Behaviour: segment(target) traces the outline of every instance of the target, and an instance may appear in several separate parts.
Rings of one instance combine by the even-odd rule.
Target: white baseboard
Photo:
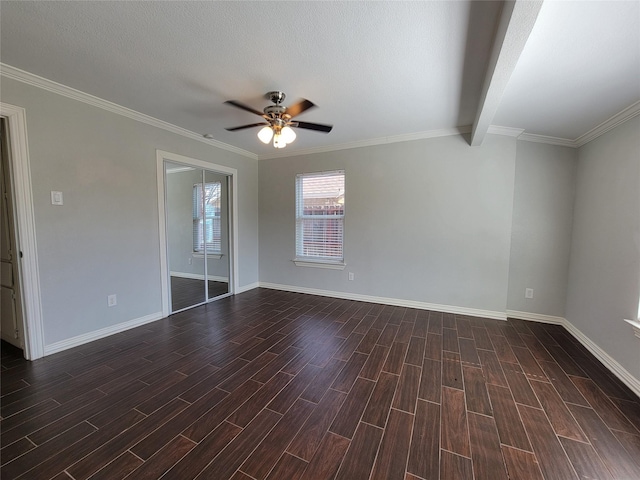
[[[507,310],[506,314],[508,318],[512,318],[537,322],[564,325],[566,321],[566,319],[562,317],[553,316],[541,314],[511,310]]]
[[[585,335],[565,318],[563,326],[606,367],[633,391],[640,398],[640,380],[636,378],[631,374],[605,351]]]
[[[503,312],[492,311],[447,305],[437,304],[400,299],[365,295],[345,292],[331,291],[296,286],[276,284],[265,282],[260,282],[259,286],[264,288],[329,297],[374,303],[405,307],[449,313],[501,320],[506,320],[506,314]]]
[[[195,279],[200,280],[204,280],[204,275],[202,274],[187,273],[171,271],[170,276],[182,278]],[[208,279],[211,281],[226,282],[228,283],[229,279],[227,277],[208,275]]]
[[[259,282],[255,282],[253,283],[238,287],[238,288],[234,294],[238,294],[243,293],[256,288],[259,288],[260,286]]]
[[[155,321],[163,318],[162,312],[158,312],[141,317],[91,332],[77,336],[51,344],[44,346],[44,356],[49,355],[78,346],[118,333]]]
[[[507,310],[507,316],[511,318],[562,325],[568,331],[608,369],[635,393],[640,397],[640,381],[632,375],[613,358],[565,318],[526,312]]]

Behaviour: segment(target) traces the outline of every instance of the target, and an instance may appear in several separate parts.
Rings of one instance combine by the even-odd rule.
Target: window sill
[[[212,259],[220,259],[223,255],[224,254],[218,253],[207,253],[207,258]],[[195,252],[191,255],[195,258],[204,258],[204,254],[202,253],[197,253]]]
[[[640,322],[632,320],[624,319],[625,322],[629,323],[632,327],[634,331],[635,336],[639,338],[640,338]]]
[[[346,263],[342,262],[334,262],[318,260],[306,259],[293,259],[292,261],[299,267],[303,267],[322,268],[327,269],[342,270],[346,267]]]

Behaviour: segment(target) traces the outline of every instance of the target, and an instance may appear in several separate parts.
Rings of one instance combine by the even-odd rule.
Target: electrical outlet
[[[349,272],[348,275],[348,277],[349,281],[353,281],[355,277],[353,272]]]
[[[117,298],[116,294],[111,294],[113,295],[108,295],[108,307],[112,307],[117,305]]]
[[[529,299],[533,299],[534,293],[534,292],[533,288],[526,288],[525,291],[525,298]]]

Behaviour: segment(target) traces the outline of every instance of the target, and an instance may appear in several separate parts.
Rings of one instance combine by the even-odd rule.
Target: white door
[[[16,249],[16,237],[14,228],[13,203],[9,165],[9,153],[7,138],[6,123],[5,119],[0,119],[0,133],[1,159],[0,180],[1,186],[0,197],[0,214],[1,218],[0,225],[1,232],[0,243],[0,261],[1,265],[0,280],[1,291],[0,306],[0,335],[2,339],[21,349],[24,347],[23,323],[22,315],[18,264],[19,260],[19,253]]]

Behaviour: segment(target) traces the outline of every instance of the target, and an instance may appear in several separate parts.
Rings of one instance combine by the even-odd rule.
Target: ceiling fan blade
[[[332,125],[328,125],[315,123],[303,122],[294,122],[298,125],[294,124],[293,126],[300,128],[312,130],[325,133],[329,133],[333,127]]]
[[[230,101],[226,101],[223,103],[228,104],[234,106],[237,108],[250,112],[260,116],[264,116],[264,113],[257,110],[240,102],[233,100],[228,100]]]
[[[286,113],[292,118],[315,106],[311,101],[304,99],[300,99],[298,102],[286,108]]]
[[[249,124],[236,127],[229,128],[225,128],[225,130],[230,131],[236,131],[249,128],[255,127],[258,126],[267,125],[269,124],[265,122],[261,122],[259,123]]]

